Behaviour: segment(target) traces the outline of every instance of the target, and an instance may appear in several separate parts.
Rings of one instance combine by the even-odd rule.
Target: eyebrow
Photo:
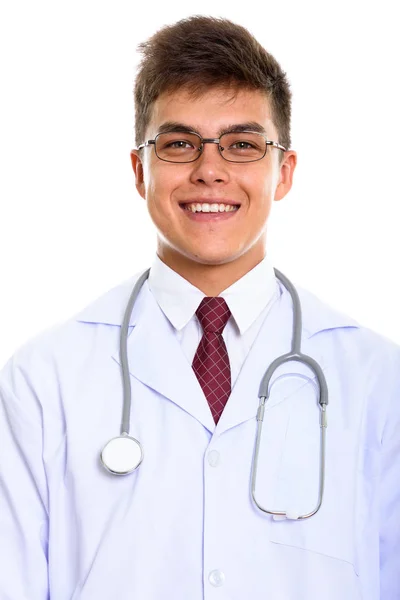
[[[250,121],[245,123],[240,123],[230,124],[220,129],[217,134],[219,137],[225,133],[240,133],[244,131],[252,131],[264,134],[267,134],[265,128],[260,124],[254,121]],[[167,121],[159,126],[157,133],[167,133],[174,132],[187,133],[194,132],[201,135],[197,129],[193,126],[173,121]]]

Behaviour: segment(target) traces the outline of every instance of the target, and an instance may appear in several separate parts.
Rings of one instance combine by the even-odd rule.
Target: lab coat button
[[[215,587],[217,587],[222,586],[225,580],[225,576],[222,570],[214,570],[209,573],[209,582]]]
[[[210,465],[210,466],[214,467],[218,466],[218,465],[220,461],[220,455],[218,451],[216,450],[211,450],[208,454],[208,461]]]

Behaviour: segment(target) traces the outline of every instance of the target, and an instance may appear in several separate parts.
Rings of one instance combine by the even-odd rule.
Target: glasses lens
[[[160,159],[172,162],[190,162],[196,160],[200,152],[201,138],[195,134],[182,133],[177,132],[159,134],[156,138],[156,154]]]
[[[221,136],[220,140],[221,152],[226,160],[234,162],[248,162],[261,159],[265,155],[267,146],[265,139],[261,134],[255,133],[244,133],[228,133]]]

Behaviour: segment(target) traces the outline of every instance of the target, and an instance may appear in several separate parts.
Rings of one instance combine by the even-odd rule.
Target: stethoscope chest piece
[[[127,435],[121,435],[110,440],[104,447],[100,455],[101,461],[105,468],[111,473],[117,475],[125,475],[130,473],[133,471],[139,466],[143,459],[143,452],[140,443],[134,438]]]

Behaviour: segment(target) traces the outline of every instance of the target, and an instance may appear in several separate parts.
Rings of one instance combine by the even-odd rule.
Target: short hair
[[[278,142],[288,149],[291,145],[290,127],[291,113],[291,89],[285,73],[275,58],[267,52],[246,28],[227,19],[200,15],[194,15],[162,28],[147,40],[138,45],[138,50],[143,56],[138,68],[134,89],[135,111],[135,138],[136,146],[144,142],[145,132],[150,121],[153,104],[162,93],[169,93],[184,89],[195,99],[212,88],[226,88],[234,92],[243,89],[263,91],[269,100],[271,111],[271,118],[278,133]],[[284,157],[284,152],[280,151],[281,161]]]

